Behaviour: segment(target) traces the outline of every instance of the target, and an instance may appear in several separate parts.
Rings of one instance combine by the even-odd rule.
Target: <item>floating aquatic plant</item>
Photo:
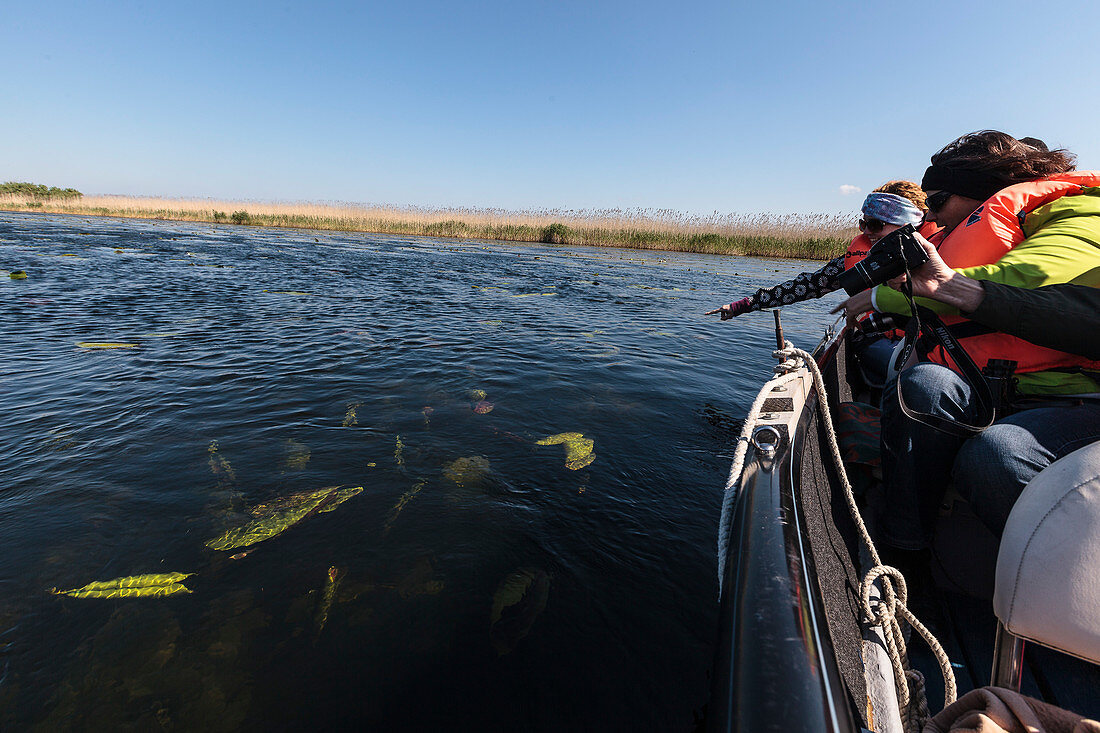
[[[68,590],[52,589],[51,593],[78,598],[110,599],[115,598],[161,597],[193,592],[183,585],[182,581],[194,574],[173,572],[164,574],[147,574],[117,578],[105,581],[94,581],[79,588]]]
[[[358,408],[362,406],[362,402],[358,402],[354,403],[349,403],[347,407],[345,416],[341,427],[352,427],[358,425],[357,412]]]
[[[283,465],[283,471],[300,470],[304,469],[311,456],[311,452],[308,446],[292,439],[287,439],[284,444],[285,454]]]
[[[51,450],[64,450],[75,446],[79,443],[75,438],[75,432],[72,428],[64,427],[50,429],[49,433],[52,437],[48,439],[47,444]]]
[[[422,557],[417,560],[412,569],[393,586],[400,596],[406,599],[421,595],[437,595],[444,589],[443,581],[434,580],[434,569],[430,559],[426,557]]]
[[[108,342],[77,342],[76,345],[81,348],[96,350],[117,349],[137,348],[139,344],[130,343]]]
[[[316,617],[316,634],[319,636],[327,621],[331,607],[336,596],[336,594],[343,571],[334,566],[330,566],[327,571],[325,584],[320,605]]]
[[[483,456],[459,457],[445,466],[443,472],[443,477],[462,487],[475,486],[481,483],[490,470],[489,459]]]
[[[328,513],[333,511],[341,504],[351,498],[363,492],[363,487],[355,487],[343,488],[333,487],[336,488],[335,494],[330,501],[324,501],[318,509],[318,513]]]
[[[595,460],[594,449],[594,441],[577,432],[569,432],[549,436],[536,441],[536,445],[555,445],[564,444],[566,451],[565,467],[571,470],[578,470],[589,465]]]
[[[209,465],[214,476],[217,477],[219,488],[225,488],[236,481],[235,472],[230,463],[220,452],[218,440],[213,440],[208,447],[209,461]]]
[[[208,548],[220,551],[226,551],[249,546],[275,537],[314,513],[325,513],[333,510],[339,505],[362,492],[364,487],[327,487],[314,491],[293,495],[256,507],[253,511],[255,519],[240,527],[231,529],[206,543]]]
[[[490,642],[498,654],[502,656],[509,653],[529,632],[537,618],[545,608],[550,591],[550,576],[538,568],[524,567],[513,572],[503,579],[494,593],[490,616]]]
[[[403,509],[412,499],[417,494],[423,489],[427,482],[425,481],[420,481],[402,495],[390,510],[383,528],[383,536],[387,536],[391,529],[393,524]]]

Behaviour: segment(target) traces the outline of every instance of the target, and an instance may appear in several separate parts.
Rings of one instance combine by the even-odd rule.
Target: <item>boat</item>
[[[901,581],[883,566],[866,534],[858,500],[852,496],[832,427],[833,417],[845,402],[877,403],[878,392],[865,382],[852,357],[852,336],[838,319],[812,351],[800,351],[784,340],[778,314],[775,310],[778,367],[753,404],[737,447],[719,526],[720,631],[704,727],[707,731],[872,731],[886,733],[920,730],[926,718],[968,691],[990,685],[1011,689],[1089,718],[1100,719],[1100,491],[1100,443],[1055,462],[1034,479],[1015,506],[1000,546],[957,495],[944,501],[933,545],[933,585],[922,598],[908,598],[907,608],[932,609],[935,621],[925,624],[897,604]]]

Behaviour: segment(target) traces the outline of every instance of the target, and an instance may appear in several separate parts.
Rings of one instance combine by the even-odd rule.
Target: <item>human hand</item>
[[[914,237],[924,250],[928,258],[926,262],[911,271],[911,278],[904,273],[890,280],[886,284],[893,289],[900,291],[902,286],[907,280],[911,281],[914,296],[926,297],[934,299],[937,292],[955,273],[940,257],[934,245],[918,233],[914,233]]]
[[[857,316],[874,309],[872,304],[871,291],[865,290],[851,297],[839,305],[833,308],[830,312],[834,314],[843,311],[846,317],[849,321],[853,321]]]
[[[911,282],[913,296],[923,297],[953,306],[964,312],[970,312],[977,308],[984,297],[984,290],[980,283],[955,271],[947,265],[939,255],[934,245],[918,233],[915,237],[930,258],[920,266],[912,270],[909,275],[903,274],[885,283],[892,288],[898,291],[907,280]]]
[[[706,312],[704,315],[720,314],[721,320],[727,320],[736,316],[752,310],[752,297],[746,297],[717,309]]]

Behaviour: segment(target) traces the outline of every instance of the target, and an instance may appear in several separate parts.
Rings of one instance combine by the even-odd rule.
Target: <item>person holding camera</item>
[[[923,552],[927,547],[949,479],[998,537],[1012,505],[1030,479],[1056,459],[1100,438],[1100,362],[1093,351],[1077,349],[1080,340],[1058,338],[1043,345],[1014,336],[1001,315],[997,329],[972,318],[987,297],[1004,298],[1003,286],[1031,290],[1067,283],[1100,267],[1100,172],[1074,172],[1074,156],[1065,150],[1049,150],[1038,140],[1023,142],[1001,132],[987,130],[962,136],[935,154],[921,184],[928,195],[929,219],[945,228],[938,250],[922,244],[928,263],[911,268],[915,295],[938,295],[938,299],[917,298],[916,303],[939,316],[965,354],[958,360],[949,357],[946,341],[937,346],[918,339],[921,362],[903,371],[883,392],[881,436],[884,500],[876,514],[878,539],[895,550]],[[978,368],[1001,367],[1001,385],[1013,384],[1016,391],[999,406],[996,423],[983,430],[983,378],[968,378],[960,361],[972,361]],[[849,300],[849,313],[869,302],[879,312],[912,315],[908,298],[884,284]],[[968,288],[970,281],[982,283],[983,300],[957,299],[957,288]],[[952,285],[933,288],[928,272]],[[1048,312],[1048,324],[1064,318],[1062,313]],[[1051,297],[1049,291],[1037,291],[1036,298]]]
[[[723,321],[752,311],[783,306],[821,297],[838,289],[838,276],[864,258],[871,247],[884,236],[906,224],[920,225],[926,212],[925,195],[917,183],[904,180],[895,180],[882,185],[869,194],[863,202],[859,224],[860,234],[855,237],[844,254],[831,260],[818,270],[811,273],[802,273],[790,280],[774,286],[759,289],[751,295],[708,312],[704,315],[719,314]],[[919,230],[927,236],[932,236],[938,227],[930,222]]]
[[[1100,266],[1088,271],[1068,283],[1048,285],[1033,289],[974,279],[948,267],[930,241],[919,239],[929,260],[909,273],[890,281],[890,287],[900,290],[907,280],[914,295],[948,306],[975,323],[1048,349],[1058,350],[1093,360],[1100,358]],[[1100,394],[1084,394],[1069,398],[1032,399],[1019,405],[1034,412],[1018,412],[963,443],[954,461],[953,474],[956,487],[971,504],[978,518],[999,538],[1013,506],[1030,479],[1056,459],[1100,438]],[[1047,425],[1056,425],[1060,419],[1073,422],[1067,429],[1051,430]]]
[[[852,240],[846,252],[812,273],[803,273],[790,280],[775,286],[759,289],[752,295],[706,313],[705,315],[720,314],[722,321],[759,309],[783,306],[821,297],[838,289],[840,276],[863,260],[872,246],[890,233],[908,224],[914,225],[926,236],[933,237],[939,228],[933,223],[923,223],[926,210],[925,194],[917,183],[905,180],[893,180],[877,188],[864,199],[858,224],[861,233]],[[868,383],[880,387],[885,381],[894,344],[898,338],[890,321],[885,322],[863,319],[859,334],[853,341],[853,355]]]
[[[909,278],[904,274],[889,281],[889,287],[900,291],[908,278],[913,294],[951,307],[972,321],[1020,338],[1037,345],[1061,350],[1093,359],[1100,359],[1100,274],[1100,266],[1065,284],[1047,285],[1033,290],[984,280],[976,280],[950,268],[939,256],[934,244],[919,238],[929,260],[914,270]]]

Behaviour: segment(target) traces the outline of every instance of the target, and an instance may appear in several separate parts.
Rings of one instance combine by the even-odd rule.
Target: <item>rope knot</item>
[[[800,349],[796,349],[790,341],[785,341],[783,348],[773,351],[773,357],[776,358],[790,359],[803,353]]]
[[[907,588],[904,576],[897,568],[880,564],[873,567],[866,574],[861,585],[861,594],[862,610],[868,622],[875,626],[882,626],[895,621],[901,609],[905,607],[907,602]],[[888,581],[883,583],[883,597],[872,602],[871,594],[875,581],[882,577]]]
[[[783,348],[773,351],[773,358],[784,360],[774,368],[775,375],[783,375],[800,368],[804,365],[804,360],[807,353],[797,348],[789,341],[785,341]]]

